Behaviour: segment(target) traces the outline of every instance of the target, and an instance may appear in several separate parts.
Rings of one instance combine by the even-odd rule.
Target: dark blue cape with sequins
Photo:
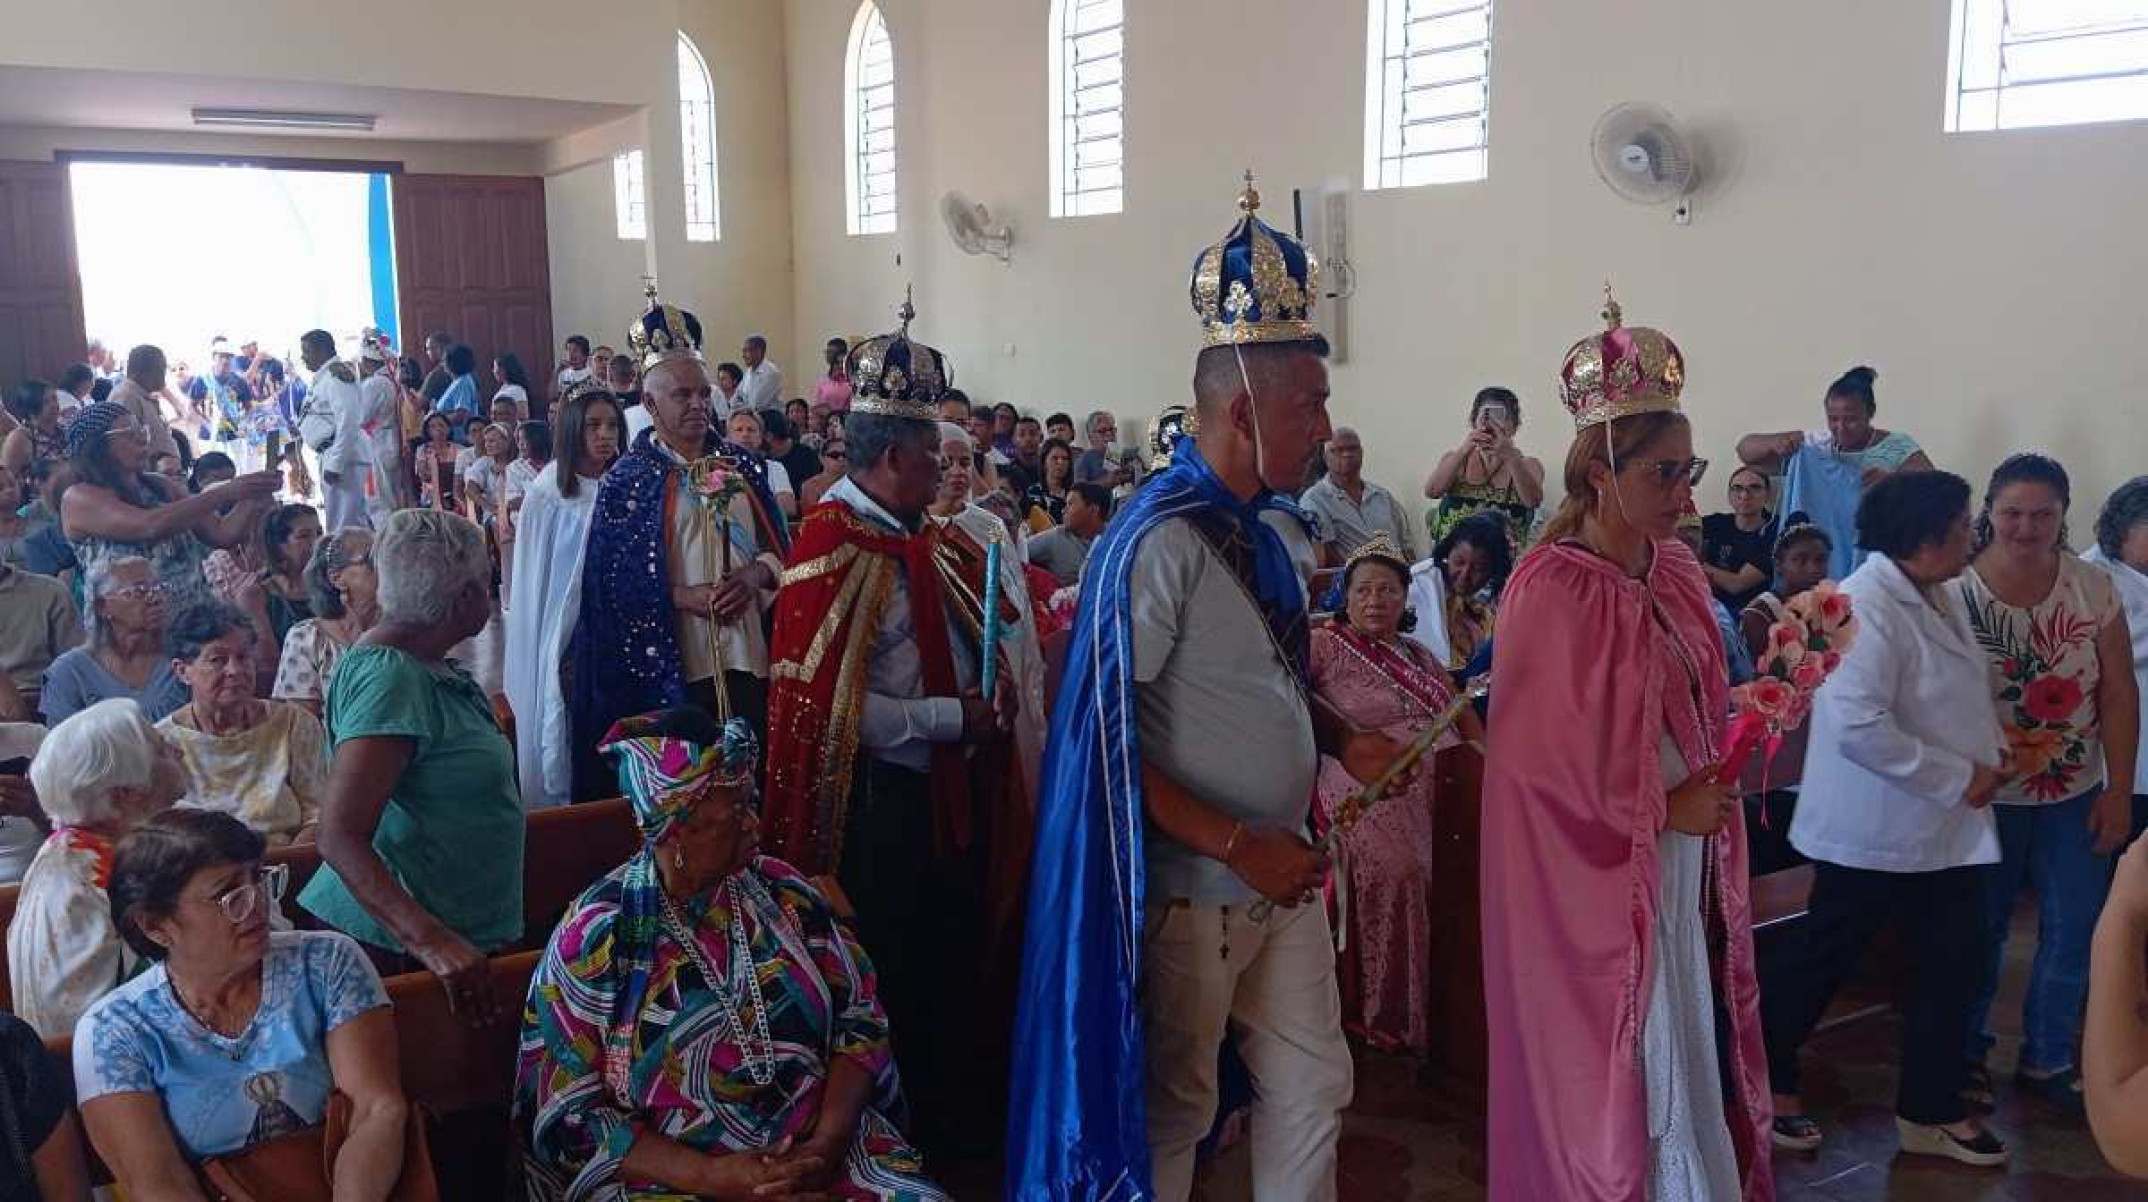
[[[654,429],[644,431],[601,481],[594,506],[584,564],[580,614],[571,643],[570,709],[572,714],[577,797],[608,796],[615,791],[610,772],[593,750],[612,724],[622,718],[687,702],[670,588],[665,517],[667,480],[678,466],[653,444]],[[755,503],[767,517],[779,556],[788,554],[788,536],[767,482],[763,457],[710,433],[703,453],[733,457],[747,480]]]

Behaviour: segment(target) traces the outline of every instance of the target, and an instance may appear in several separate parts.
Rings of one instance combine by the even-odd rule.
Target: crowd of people
[[[1112,411],[1037,414],[962,392],[948,358],[910,330],[826,342],[821,374],[792,398],[762,336],[711,364],[696,315],[650,297],[619,350],[570,336],[551,379],[436,332],[409,358],[367,330],[351,355],[322,330],[298,337],[303,371],[219,339],[199,375],[145,345],[11,392],[0,466],[11,537],[0,576],[0,875],[18,881],[0,1045],[0,1196],[87,1197],[84,1139],[131,1197],[199,1197],[277,1139],[333,1131],[314,1167],[338,1198],[423,1197],[422,1121],[400,1090],[386,976],[429,972],[464,1022],[522,1024],[511,1117],[533,1195],[940,1199],[933,1165],[1004,1158],[1009,1197],[1189,1196],[1199,1156],[1245,1119],[1256,1197],[1330,1198],[1357,1055],[1427,1058],[1436,1046],[1435,756],[1484,755],[1481,858],[1491,1187],[1495,1198],[1767,1199],[1773,1150],[1812,1151],[1828,1133],[1799,1084],[1804,1043],[1883,927],[1899,928],[1905,1007],[1897,1114],[1902,1151],[1990,1167],[2012,1155],[1991,1114],[1997,982],[2020,891],[2037,892],[2036,942],[2011,1089],[2090,1116],[2116,1164],[2148,1162],[2147,819],[2140,691],[2148,679],[2148,476],[2111,494],[2077,556],[2067,471],[2044,454],[2011,455],[1976,490],[1878,418],[1876,372],[1855,367],[1823,390],[1821,427],[1740,437],[1721,512],[1705,514],[1681,349],[1612,303],[1560,364],[1557,395],[1575,430],[1556,477],[1518,446],[1523,397],[1483,387],[1411,505],[1368,475],[1358,430],[1331,423],[1315,264],[1246,191],[1236,223],[1195,262],[1194,398],[1154,416],[1136,453]],[[1784,616],[1822,602],[1849,606],[1859,631],[1778,751],[1739,780],[1724,771],[1732,686],[1785,659]],[[643,848],[580,895],[553,931],[522,929],[528,813],[624,796]],[[1811,863],[1810,911],[1763,977],[1751,936],[1754,879]],[[456,655],[496,625],[505,677],[495,697]],[[528,996],[500,996],[492,956],[543,947]],[[323,866],[289,898],[276,849],[312,844]],[[72,1087],[38,1042],[72,1037]]]

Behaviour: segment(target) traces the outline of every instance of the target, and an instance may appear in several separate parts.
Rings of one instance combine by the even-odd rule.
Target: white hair
[[[134,555],[117,554],[91,560],[84,572],[84,594],[83,615],[88,642],[93,646],[105,646],[111,635],[108,624],[99,616],[96,602],[112,593],[117,585],[116,574],[118,569],[136,564],[144,565],[155,579],[154,565],[146,558]]]
[[[1112,418],[1110,411],[1098,410],[1090,413],[1085,420],[1083,427],[1083,432],[1085,436],[1093,434],[1101,421]]]
[[[113,697],[80,710],[49,731],[32,761],[28,774],[42,808],[57,824],[78,825],[111,821],[116,812],[111,793],[120,788],[146,789],[151,782],[161,738],[134,699]]]
[[[440,510],[408,509],[393,513],[375,539],[372,562],[378,578],[378,604],[383,619],[418,625],[438,624],[447,618],[461,592],[471,584],[489,584],[490,564],[481,528],[464,517]]]

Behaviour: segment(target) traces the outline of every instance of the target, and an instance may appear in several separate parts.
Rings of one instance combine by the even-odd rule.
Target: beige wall
[[[1334,370],[1336,416],[1366,433],[1373,474],[1410,496],[1434,457],[1462,435],[1461,407],[1479,384],[1509,383],[1525,397],[1524,446],[1551,459],[1568,443],[1551,380],[1567,344],[1594,327],[1602,280],[1616,280],[1629,319],[1667,329],[1686,349],[1702,453],[1727,464],[1739,432],[1817,424],[1824,384],[1854,362],[1880,368],[1881,424],[1913,432],[1940,463],[1979,478],[2009,449],[2044,446],[2068,462],[2089,511],[2115,482],[2148,468],[2134,424],[2148,394],[2138,283],[2148,272],[2138,206],[2148,191],[2148,122],[1950,137],[1939,130],[1949,0],[1826,0],[1769,8],[1694,0],[1505,4],[1494,35],[1491,179],[1480,184],[1355,194],[1351,359]],[[1228,225],[1238,169],[1257,167],[1280,223],[1289,187],[1362,180],[1364,0],[1197,0],[1131,5],[1128,211],[1116,217],[1046,219],[1045,0],[885,0],[897,52],[903,214],[899,235],[851,239],[843,231],[840,82],[851,0],[790,0],[788,53],[798,338],[887,326],[904,279],[918,284],[919,334],[951,352],[960,379],[980,395],[1038,409],[1106,406],[1137,417],[1184,396],[1196,332],[1184,291],[1192,255]],[[1715,141],[1722,172],[1689,228],[1610,195],[1595,178],[1584,150],[1596,116],[1623,99],[1660,101]],[[938,222],[937,197],[955,186],[1005,212],[1018,228],[1014,265],[957,254]],[[1703,501],[1716,508],[1727,472],[1715,472]]]
[[[376,0],[360,6],[308,0],[70,0],[54,3],[12,0],[0,46],[0,63],[50,67],[249,76],[639,104],[638,69],[668,58],[669,47],[635,31],[668,23],[669,0],[412,0]]]
[[[552,143],[546,193],[557,336],[588,331],[593,340],[620,345],[625,329],[642,310],[641,275],[653,272],[667,301],[689,308],[702,319],[711,360],[732,359],[747,333],[764,333],[778,364],[793,372],[791,226],[788,129],[782,103],[785,87],[783,0],[678,0],[676,24],[665,26],[663,63],[645,89],[655,97],[644,118]],[[715,243],[686,242],[672,28],[686,30],[708,62],[716,92],[721,235]],[[638,145],[645,149],[651,242],[623,241],[616,236],[611,155]]]

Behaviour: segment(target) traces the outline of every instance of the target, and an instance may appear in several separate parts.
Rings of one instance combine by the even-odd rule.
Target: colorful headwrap
[[[128,410],[118,402],[106,401],[92,404],[78,411],[67,431],[66,454],[71,459],[81,456],[93,445],[101,442],[117,422],[128,415]]]
[[[658,845],[675,822],[687,815],[712,787],[750,787],[756,770],[760,748],[750,725],[737,717],[723,725],[721,744],[702,744],[664,731],[669,710],[624,718],[612,726],[597,749],[613,758],[620,787],[629,800],[646,843]]]

